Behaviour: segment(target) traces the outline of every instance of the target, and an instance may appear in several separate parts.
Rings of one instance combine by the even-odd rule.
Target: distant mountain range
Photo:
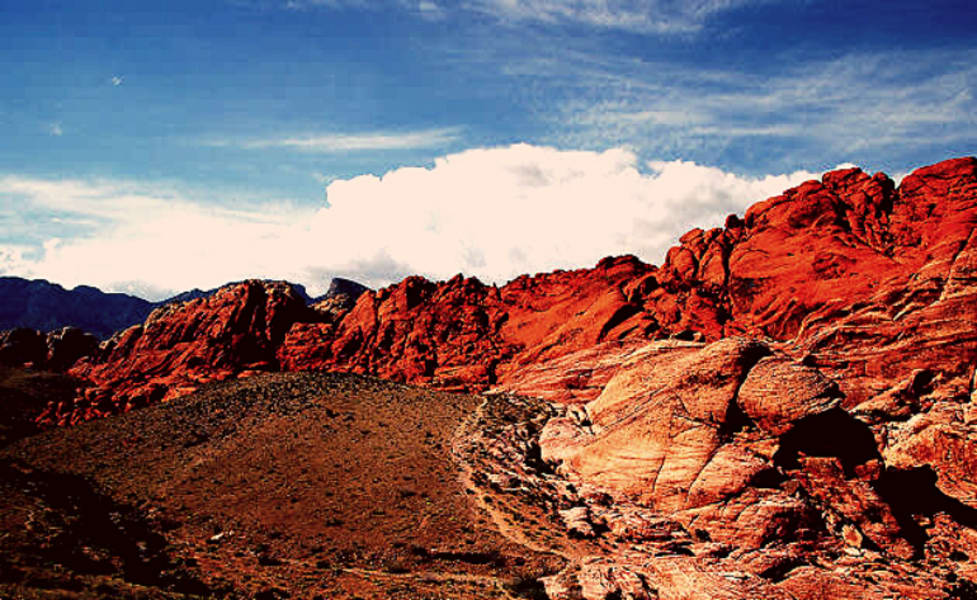
[[[44,280],[29,280],[17,277],[1,277],[0,282],[0,330],[27,327],[43,331],[49,331],[68,325],[73,325],[101,337],[107,337],[116,331],[143,320],[158,304],[136,297],[120,293],[106,293],[91,286],[78,286],[70,290]]]
[[[46,332],[66,326],[75,326],[103,338],[109,337],[115,332],[143,321],[155,308],[173,302],[184,302],[214,294],[219,288],[208,290],[195,289],[181,293],[161,301],[153,302],[129,294],[104,292],[94,287],[82,285],[69,290],[57,284],[41,279],[32,280],[9,276],[0,278],[0,330],[26,327]],[[291,284],[296,293],[308,303],[313,303],[336,294],[335,290],[367,290],[364,286],[352,281],[336,278],[326,295],[314,298],[309,296],[303,285]]]

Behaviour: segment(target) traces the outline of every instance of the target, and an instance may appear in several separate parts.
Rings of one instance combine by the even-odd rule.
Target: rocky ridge
[[[213,296],[155,311],[146,324],[119,333],[75,373],[93,382],[96,396],[112,395],[111,404],[121,410],[150,385],[162,386],[169,398],[195,381],[234,376],[258,369],[346,371],[457,390],[483,390],[494,386],[562,401],[585,402],[596,397],[622,358],[649,340],[670,338],[712,341],[735,335],[790,343],[789,353],[842,377],[848,404],[859,403],[939,362],[942,379],[966,378],[974,355],[974,331],[965,315],[973,308],[974,261],[972,232],[977,221],[977,160],[964,157],[917,169],[897,187],[884,173],[871,176],[856,168],[835,171],[750,207],[744,218],[729,216],[725,228],[689,231],[658,268],[630,256],[603,259],[595,268],[522,276],[500,287],[460,276],[438,283],[414,276],[384,289],[362,293],[356,300],[302,310],[281,284],[266,308],[277,314],[276,335],[269,338],[260,326],[227,318],[243,308],[231,305],[266,283],[250,281],[224,288]],[[261,359],[232,358],[238,348],[226,348],[211,372],[185,361],[212,353],[217,333],[263,347]],[[174,343],[173,331],[192,352],[159,353]],[[155,349],[155,362],[139,359],[147,344]],[[911,347],[919,351],[905,360],[892,360]],[[151,334],[142,344],[130,343],[144,332]],[[927,340],[906,340],[917,332]]]
[[[203,383],[279,368],[275,352],[290,326],[297,321],[320,318],[289,283],[252,280],[220,289],[216,293],[184,303],[169,304],[154,310],[143,325],[136,325],[118,333],[101,344],[95,353],[78,361],[69,373],[83,380],[102,382],[96,386],[86,388],[71,406],[64,403],[48,406],[38,419],[42,423],[69,424],[127,411],[140,406],[184,395]]]

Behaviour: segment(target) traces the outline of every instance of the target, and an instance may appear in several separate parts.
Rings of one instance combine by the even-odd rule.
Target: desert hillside
[[[550,551],[529,549],[494,528],[491,513],[480,511],[481,502],[505,504],[504,495],[478,487],[460,475],[474,457],[463,444],[482,398],[429,391],[360,376],[319,374],[262,375],[212,386],[185,398],[83,426],[53,430],[13,445],[0,454],[5,473],[2,505],[5,539],[0,555],[5,573],[0,589],[19,597],[88,597],[213,595],[238,597],[407,598],[449,596],[459,598],[538,597],[541,577],[562,570],[565,560]],[[526,518],[545,520],[545,512],[529,510]]]

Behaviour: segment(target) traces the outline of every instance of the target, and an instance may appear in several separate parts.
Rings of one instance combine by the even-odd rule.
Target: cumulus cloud
[[[318,211],[311,228],[356,257],[380,250],[421,272],[444,278],[460,271],[499,283],[524,272],[589,265],[609,254],[635,253],[648,260],[658,261],[677,236],[692,226],[717,226],[729,213],[742,212],[747,205],[815,175],[810,172],[750,179],[683,161],[640,164],[635,154],[622,148],[603,152],[567,151],[522,144],[503,148],[475,149],[437,159],[433,168],[400,168],[381,177],[365,176],[332,182],[326,190],[330,207]]]
[[[365,175],[329,183],[326,204],[316,209],[271,204],[233,210],[143,186],[113,182],[52,181],[9,177],[0,178],[0,199],[13,199],[50,210],[52,217],[88,217],[99,224],[87,235],[50,240],[29,257],[25,249],[0,245],[0,269],[11,274],[43,277],[68,285],[86,283],[117,290],[139,289],[177,291],[194,287],[210,287],[247,276],[285,278],[308,285],[312,293],[321,293],[332,275],[350,276],[376,287],[415,272],[442,280],[460,272],[500,284],[521,273],[590,266],[606,255],[633,253],[650,262],[660,262],[665,252],[688,228],[718,226],[729,213],[741,213],[751,204],[818,175],[809,171],[748,178],[686,161],[642,163],[632,151],[619,148],[602,152],[570,151],[520,144],[506,147],[474,149],[441,157],[430,167],[402,167],[380,176]]]

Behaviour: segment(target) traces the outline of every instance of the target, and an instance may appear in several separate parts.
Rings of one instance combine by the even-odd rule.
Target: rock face
[[[297,321],[318,319],[317,314],[306,306],[304,299],[287,283],[252,280],[223,288],[212,295],[187,302],[169,304],[154,311],[143,324],[126,329],[101,344],[94,355],[75,364],[69,372],[76,377],[94,382],[72,406],[49,405],[38,421],[45,423],[68,424],[96,417],[127,411],[147,403],[164,400],[188,393],[202,383],[242,375],[248,372],[279,369],[275,351],[291,325]]]
[[[340,299],[350,304],[350,308],[362,294],[371,290],[369,288],[357,282],[348,279],[336,277],[331,280],[330,285],[325,295],[315,299],[315,302],[332,299]]]
[[[40,366],[45,361],[47,354],[46,340],[43,334],[33,329],[22,327],[0,332],[0,363],[11,366],[34,365]]]
[[[60,372],[65,371],[80,359],[94,355],[98,348],[99,343],[97,338],[93,335],[75,327],[68,326],[48,333],[46,337],[46,359],[44,365],[47,369]]]
[[[361,295],[353,308],[340,319],[321,323],[296,325],[286,337],[278,355],[284,368],[292,370],[317,369],[369,373],[400,381],[460,389],[481,389],[511,378],[509,374],[523,365],[637,332],[639,323],[630,319],[636,311],[621,288],[652,269],[631,256],[604,260],[593,269],[521,277],[500,288],[459,276],[440,284],[413,276],[396,285]]]
[[[548,364],[551,375],[568,371],[550,363],[577,351],[597,348],[601,343],[673,337],[712,340],[737,335],[796,341],[796,351],[826,369],[845,369],[847,403],[859,403],[875,393],[855,381],[884,373],[886,381],[947,358],[959,365],[972,362],[974,333],[967,315],[973,312],[971,287],[977,263],[972,233],[977,217],[977,161],[968,157],[925,167],[906,177],[898,190],[884,174],[870,176],[857,169],[836,171],[751,207],[744,219],[729,217],[726,228],[686,233],[659,269],[629,257],[604,260],[594,269],[521,277],[498,289],[461,276],[439,285],[416,277],[363,297],[340,324],[295,327],[278,353],[287,368],[354,370],[407,381],[477,389],[500,384],[524,388],[527,376],[539,378]],[[557,399],[591,400],[600,387],[587,366],[578,364],[575,379],[548,382],[554,388],[537,390]],[[893,362],[892,356],[915,344],[905,336],[929,328],[921,357]],[[611,343],[589,357],[594,366],[607,360]],[[889,387],[882,381],[871,389]]]
[[[757,341],[732,337],[707,345],[659,348],[645,359],[621,367],[598,398],[586,405],[584,418],[552,420],[542,434],[542,456],[556,460],[571,479],[670,516],[714,541],[757,549],[775,540],[815,538],[818,531],[826,527],[819,516],[828,509],[838,514],[837,529],[847,526],[858,539],[910,559],[914,550],[901,534],[898,520],[877,489],[883,476],[883,462],[870,427],[841,408],[842,397],[837,385],[814,368],[797,362]],[[870,506],[873,517],[864,516]]]
[[[676,521],[695,538],[737,549],[726,564],[744,572],[743,585],[729,597],[904,597],[967,597],[973,594],[977,545],[977,426],[973,405],[977,301],[973,249],[977,210],[977,160],[961,159],[917,170],[896,191],[884,177],[869,177],[854,169],[836,172],[750,208],[728,257],[727,285],[715,296],[724,318],[722,339],[710,344],[667,345],[657,342],[629,351],[593,401],[548,423],[540,436],[541,455],[585,493],[581,503],[609,494],[615,506],[643,506]],[[608,569],[653,578],[655,569],[619,555],[609,563],[589,563],[558,580],[560,590],[602,582]],[[848,577],[842,581],[806,564],[841,565],[840,554],[887,565],[888,573],[867,575],[845,567]],[[704,597],[727,597],[701,576]],[[600,592],[628,594],[628,587],[609,581]],[[748,586],[764,580],[776,584],[759,594]],[[900,581],[915,581],[916,592],[901,586]],[[593,575],[593,564],[602,564],[602,575]],[[817,558],[832,547],[836,557]],[[688,591],[674,597],[699,597]]]

